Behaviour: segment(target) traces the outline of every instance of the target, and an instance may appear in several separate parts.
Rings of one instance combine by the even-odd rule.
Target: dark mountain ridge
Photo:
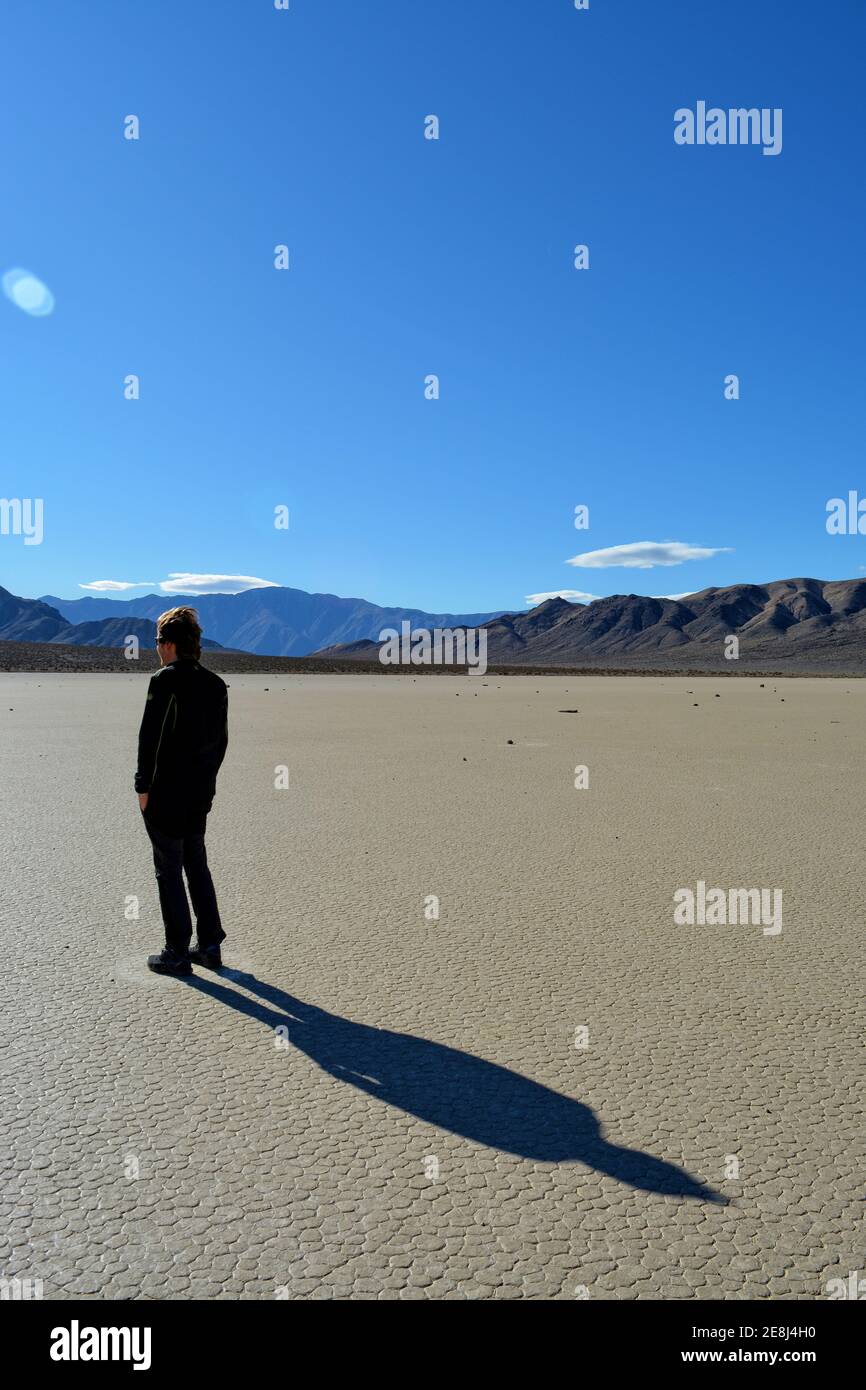
[[[135,635],[143,646],[155,646],[156,625],[153,620],[129,615],[102,620],[72,624],[55,608],[40,600],[32,600],[16,597],[0,586],[0,640],[35,642],[101,647],[122,647],[129,636]],[[222,644],[203,637],[202,646],[209,649],[220,650]]]
[[[823,660],[843,659],[853,669],[866,668],[866,579],[832,581],[798,578],[761,585],[747,584],[708,588],[679,600],[631,594],[612,595],[581,606],[555,597],[528,611],[504,614],[486,623],[488,664],[573,665],[587,661],[664,666],[686,666],[731,665],[724,655],[727,638],[737,636],[740,661],[783,662],[791,658],[819,666]],[[320,657],[340,656],[369,661],[378,654],[378,642],[356,642],[350,647],[329,648],[316,654]]]

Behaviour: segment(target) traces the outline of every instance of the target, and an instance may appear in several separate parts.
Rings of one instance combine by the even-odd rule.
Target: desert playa
[[[227,933],[224,974],[177,981],[149,974],[144,957],[162,943],[152,864],[131,786],[146,674],[31,674],[0,676],[3,873],[0,938],[4,966],[1,1267],[6,1278],[42,1279],[45,1298],[814,1299],[862,1265],[863,824],[866,685],[855,679],[250,675],[230,676],[231,738],[207,842]],[[782,929],[675,921],[675,893],[699,885],[782,892]]]

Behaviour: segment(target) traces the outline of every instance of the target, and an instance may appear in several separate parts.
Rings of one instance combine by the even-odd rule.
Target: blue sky
[[[80,597],[92,581],[163,581],[169,574],[237,575],[440,611],[522,607],[527,595],[558,591],[673,593],[790,576],[855,577],[866,563],[866,540],[826,534],[826,500],[866,486],[864,463],[864,111],[861,95],[866,12],[859,0],[732,0],[722,8],[683,0],[594,0],[581,12],[568,0],[293,0],[287,13],[268,0],[74,0],[48,5],[6,0],[4,81],[0,94],[5,183],[0,272],[23,266],[55,296],[54,313],[35,317],[0,296],[2,496],[45,499],[43,543],[0,535],[0,584],[20,594]],[[673,112],[697,104],[783,108],[783,152],[768,158],[757,146],[676,146]],[[570,557],[645,541],[673,542],[719,553],[651,569],[569,566]],[[141,400],[123,399],[126,374],[140,375]],[[589,245],[590,270],[573,269],[575,244]],[[289,245],[290,270],[274,270],[274,246]],[[724,400],[726,374],[740,376],[740,400]],[[575,505],[589,506],[590,530],[574,530]],[[140,140],[122,138],[127,115],[140,117]],[[289,506],[289,531],[273,528],[273,508]],[[424,140],[424,117],[439,117],[440,140]],[[439,375],[440,399],[424,399],[424,378]]]

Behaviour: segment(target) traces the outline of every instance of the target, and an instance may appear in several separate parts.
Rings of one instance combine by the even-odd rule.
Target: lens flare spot
[[[20,268],[8,270],[2,277],[2,287],[5,294],[18,308],[32,316],[46,316],[53,311],[55,303],[53,295],[45,284],[30,272]]]

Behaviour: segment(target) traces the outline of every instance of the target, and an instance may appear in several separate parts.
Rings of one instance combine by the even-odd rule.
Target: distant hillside
[[[0,640],[49,641],[59,631],[67,627],[67,622],[57,610],[42,601],[18,598],[0,586]]]
[[[149,595],[127,600],[87,597],[70,601],[50,596],[40,601],[75,626],[112,619],[127,623],[134,617],[153,619],[176,603],[188,603],[197,608],[206,635],[224,647],[267,655],[304,656],[322,647],[376,637],[383,628],[398,626],[405,619],[418,626],[476,625],[498,615],[493,613],[434,614],[411,608],[384,608],[365,600],[273,586],[229,595],[218,594],[181,596]]]
[[[100,647],[122,647],[127,637],[135,634],[143,646],[155,646],[156,626],[152,620],[133,617],[129,615],[102,620],[71,624],[57,609],[43,601],[20,598],[0,587],[0,641],[40,642]],[[203,647],[220,650],[221,644],[209,639],[203,639]]]
[[[725,659],[725,639],[732,634],[739,638],[739,661],[746,666],[761,666],[866,670],[866,580],[826,581],[806,578],[777,581],[766,585],[740,585],[707,589],[680,600],[618,594],[580,606],[555,597],[526,612],[505,614],[487,623],[487,662],[492,665],[574,666],[589,663],[669,669],[726,669],[736,664]],[[321,659],[376,660],[379,643],[366,641],[333,647],[315,653]]]
[[[155,647],[156,625],[153,620],[128,616],[124,618],[112,618],[66,626],[48,640],[54,644],[69,644],[98,647],[122,647],[130,635],[137,636],[142,647]],[[206,638],[202,638],[202,649],[222,650],[222,645]]]

